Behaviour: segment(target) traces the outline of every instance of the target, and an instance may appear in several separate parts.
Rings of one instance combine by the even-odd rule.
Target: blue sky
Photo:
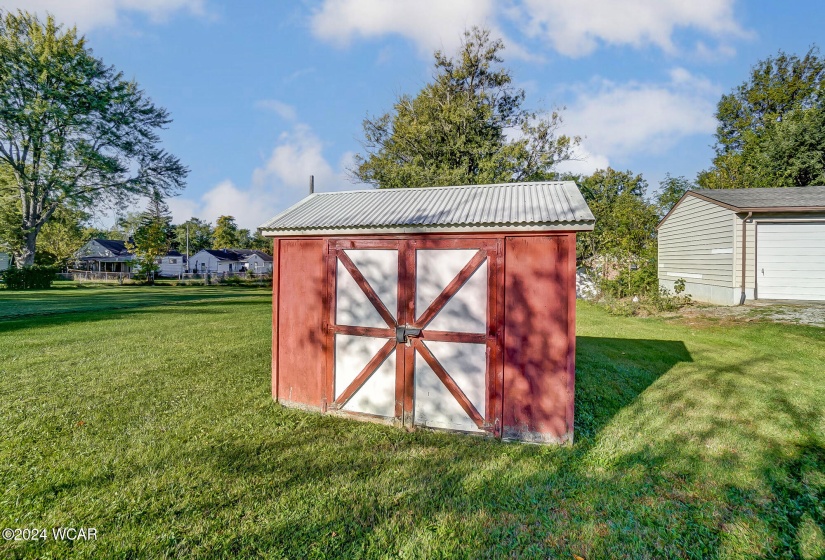
[[[213,221],[221,214],[233,214],[242,227],[254,227],[306,195],[309,174],[315,174],[317,190],[357,189],[345,176],[353,155],[360,151],[361,122],[365,115],[385,113],[399,94],[417,92],[431,77],[433,49],[455,50],[465,27],[485,25],[506,42],[505,61],[518,85],[527,91],[527,106],[544,112],[564,106],[564,133],[584,136],[579,161],[566,164],[566,169],[585,173],[607,166],[643,174],[654,190],[666,172],[691,178],[710,164],[715,124],[713,114],[719,97],[746,79],[752,64],[779,51],[801,54],[822,37],[825,3],[813,1],[655,0],[593,1],[543,0],[321,0],[288,2],[193,0],[0,0],[0,7],[53,13],[61,23],[78,26],[97,56],[137,81],[156,103],[169,109],[174,121],[163,136],[165,147],[192,169],[185,192],[169,201],[176,222],[194,216]],[[98,221],[112,221],[102,213]]]

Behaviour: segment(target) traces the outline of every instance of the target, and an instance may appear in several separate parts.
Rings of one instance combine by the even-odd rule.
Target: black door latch
[[[415,328],[411,327],[404,325],[406,326],[396,326],[396,341],[399,343],[407,343],[409,338],[417,338],[421,336],[421,328]]]

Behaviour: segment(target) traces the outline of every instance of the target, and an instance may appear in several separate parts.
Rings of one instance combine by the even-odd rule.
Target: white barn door
[[[332,287],[328,337],[329,345],[328,409],[391,419],[408,426],[415,425],[454,430],[499,434],[501,409],[499,372],[500,338],[496,330],[496,241],[485,240],[362,240],[364,241],[330,241],[328,274]]]
[[[396,417],[396,373],[395,331],[398,308],[398,249],[342,249],[337,251],[335,269],[334,344],[333,409],[390,418]]]
[[[417,345],[414,366],[414,424],[463,431],[483,431],[487,410],[487,350],[489,270],[486,255],[477,249],[425,249],[416,251],[415,300],[416,326],[421,327],[424,334]]]

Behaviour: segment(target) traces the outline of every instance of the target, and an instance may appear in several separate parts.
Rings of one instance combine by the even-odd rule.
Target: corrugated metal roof
[[[805,187],[771,188],[721,189],[698,189],[691,192],[705,198],[730,206],[748,211],[752,210],[776,208],[825,208],[825,186],[809,186]]]
[[[464,231],[526,229],[549,229],[592,230],[595,219],[574,182],[564,181],[399,189],[381,189],[318,193],[312,194],[259,227],[264,234],[309,234],[321,231],[343,231],[366,230],[386,233],[435,230]]]

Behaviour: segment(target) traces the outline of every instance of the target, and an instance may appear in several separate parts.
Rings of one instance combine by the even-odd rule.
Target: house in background
[[[11,265],[11,258],[10,254],[4,252],[0,252],[0,271],[8,269]]]
[[[257,274],[268,274],[273,272],[273,257],[270,255],[258,250],[239,250],[247,254],[245,259],[247,271]]]
[[[675,280],[685,280],[685,292],[697,301],[728,305],[738,304],[750,299],[806,300],[825,300],[825,186],[810,187],[703,190],[688,191],[658,224],[658,274],[660,286],[673,290]]]
[[[125,242],[120,240],[92,239],[79,249],[75,255],[76,264],[79,269],[93,271],[104,272],[131,273],[133,268],[132,263],[134,256],[127,248]]]
[[[130,252],[123,240],[91,239],[75,255],[77,267],[81,269],[96,272],[110,272],[128,274],[139,271],[139,267],[134,262],[134,254]],[[179,277],[186,272],[186,257],[177,251],[170,251],[158,260],[159,267],[158,276],[171,277]]]
[[[273,257],[261,251],[245,249],[202,249],[189,259],[189,270],[194,273],[227,274],[232,274],[250,271],[254,273],[267,274],[272,272]]]
[[[158,263],[160,267],[158,273],[159,276],[168,277],[179,277],[186,272],[187,257],[179,252],[177,251],[169,251],[167,254],[160,258]]]

